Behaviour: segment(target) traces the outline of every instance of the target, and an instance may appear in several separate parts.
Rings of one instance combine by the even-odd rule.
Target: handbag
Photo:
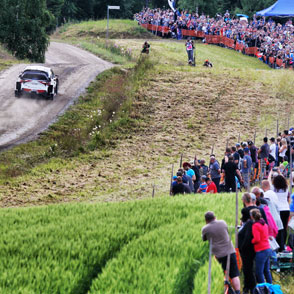
[[[274,251],[280,248],[279,244],[277,243],[276,239],[272,238],[273,239],[269,239],[270,246],[273,251]]]

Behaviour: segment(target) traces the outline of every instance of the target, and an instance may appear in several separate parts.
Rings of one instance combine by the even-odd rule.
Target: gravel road
[[[6,149],[15,145],[35,138],[37,134],[45,129],[84,91],[89,84],[98,74],[112,66],[111,63],[104,61],[92,54],[79,48],[63,43],[51,42],[48,50],[46,54],[46,61],[45,65],[52,68],[55,74],[59,75],[59,92],[52,102],[40,96],[31,97],[29,96],[23,96],[19,98],[14,97],[15,82],[19,74],[28,64],[21,64],[15,65],[0,73],[0,150]]]

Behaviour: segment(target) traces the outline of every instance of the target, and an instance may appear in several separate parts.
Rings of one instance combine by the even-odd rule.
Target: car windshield
[[[47,74],[43,72],[39,72],[27,71],[28,72],[24,72],[21,77],[22,79],[33,80],[38,80],[47,81],[48,79],[48,78]]]

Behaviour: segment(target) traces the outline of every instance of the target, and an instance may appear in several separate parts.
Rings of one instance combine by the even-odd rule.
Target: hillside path
[[[19,74],[29,64],[17,64],[0,73],[0,150],[6,149],[15,145],[29,140],[35,138],[37,134],[46,129],[86,88],[93,79],[101,72],[112,67],[112,64],[103,60],[88,52],[74,46],[65,43],[51,42],[46,55],[46,61],[45,66],[51,67],[56,74],[59,75],[59,94],[51,101],[39,96],[35,97],[25,96],[18,98],[14,98],[15,83]]]

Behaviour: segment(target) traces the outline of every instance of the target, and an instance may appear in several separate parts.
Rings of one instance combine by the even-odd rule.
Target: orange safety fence
[[[276,65],[279,67],[285,67],[285,64],[284,64],[282,59],[278,58],[276,60]]]
[[[275,58],[273,57],[269,57],[269,62],[270,64],[274,64],[275,62]]]
[[[243,51],[243,50],[245,46],[242,44],[236,43],[235,48],[236,51]]]
[[[258,56],[259,52],[259,51],[258,47],[251,47],[245,48],[245,46],[241,44],[237,43],[235,45],[235,40],[232,39],[224,36],[218,35],[205,35],[204,31],[188,30],[182,29],[182,35],[192,37],[205,38],[206,43],[211,44],[222,44],[229,48],[235,49],[237,51],[243,51],[244,47],[245,49],[245,54],[250,55]],[[140,25],[150,31],[161,32],[167,35],[170,31],[169,27],[153,25],[151,24],[142,24]],[[270,59],[270,64],[275,62],[272,62]]]

